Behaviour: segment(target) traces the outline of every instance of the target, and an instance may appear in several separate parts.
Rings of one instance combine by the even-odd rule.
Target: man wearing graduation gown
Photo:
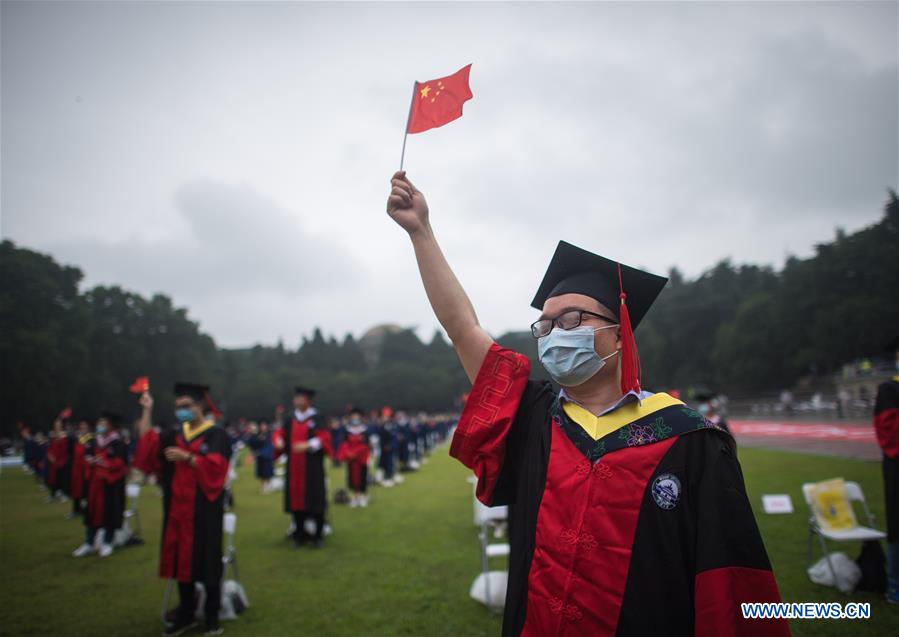
[[[361,409],[353,408],[350,413],[350,422],[346,430],[346,435],[337,452],[336,458],[347,465],[347,487],[351,494],[350,507],[365,507],[368,503],[367,495],[368,481],[368,465],[371,455],[371,449],[369,443],[369,431],[363,420],[364,413]]]
[[[284,488],[284,510],[293,516],[293,539],[295,548],[309,542],[310,536],[305,527],[306,520],[312,520],[316,528],[311,538],[313,549],[321,546],[327,500],[325,484],[325,457],[333,454],[330,432],[325,424],[321,422],[311,402],[316,391],[299,385],[295,389],[293,414],[275,434],[275,447],[277,454],[287,454],[286,472]]]
[[[90,466],[87,462],[86,458],[88,447],[92,442],[94,437],[90,425],[87,421],[82,420],[79,425],[72,452],[70,483],[70,490],[73,503],[73,515],[84,515],[84,504],[87,497],[90,473]]]
[[[386,211],[410,236],[425,289],[438,320],[447,332],[473,385],[449,452],[477,473],[477,497],[487,505],[509,505],[511,549],[503,635],[568,635],[789,635],[786,621],[742,620],[740,603],[780,601],[778,590],[745,490],[731,437],[667,394],[651,394],[640,389],[638,361],[632,332],[664,285],[665,279],[623,266],[561,242],[532,304],[543,313],[532,327],[542,363],[563,389],[558,395],[549,382],[531,382],[528,358],[497,345],[480,325],[470,301],[445,260],[428,221],[428,208],[421,194],[401,172],[394,175]]]
[[[877,439],[883,453],[882,468],[886,506],[887,527],[888,587],[886,595],[887,601],[893,604],[899,604],[899,354],[897,354],[897,375],[879,386],[876,398],[874,412],[874,423]]]
[[[177,383],[174,388],[177,428],[158,431],[151,427],[153,399],[147,391],[141,397],[142,414],[138,427],[140,440],[138,457],[142,458],[142,471],[158,474],[163,491],[164,518],[159,573],[163,579],[177,579],[180,599],[174,622],[166,628],[166,634],[179,635],[195,625],[195,582],[203,583],[206,592],[205,613],[205,635],[222,634],[218,619],[221,597],[224,490],[231,453],[230,439],[224,429],[203,415],[209,403],[209,387],[192,383]]]
[[[51,435],[52,439],[48,447],[47,457],[48,463],[48,474],[47,481],[52,497],[61,498],[69,493],[69,474],[68,470],[70,459],[69,438],[65,426],[64,420],[60,417],[55,421]]]
[[[85,543],[72,553],[77,557],[82,557],[93,552],[97,534],[102,533],[99,554],[102,558],[113,554],[114,533],[123,525],[125,506],[125,484],[128,471],[127,450],[120,434],[121,415],[113,412],[103,411],[95,426],[96,437],[86,443],[85,460],[89,466],[91,478],[88,484],[87,497],[87,510],[84,520],[86,528]]]

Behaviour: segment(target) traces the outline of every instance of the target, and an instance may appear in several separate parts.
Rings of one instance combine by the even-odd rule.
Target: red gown
[[[549,383],[530,381],[528,358],[494,344],[484,359],[453,439],[450,454],[472,469],[478,477],[477,497],[488,506],[509,505],[511,555],[502,635],[556,636],[683,635],[761,637],[790,635],[786,620],[742,620],[739,602],[776,602],[781,600],[745,489],[732,438],[679,401],[660,393],[618,412],[621,427],[596,441],[567,417]]]
[[[98,461],[92,466],[88,492],[88,514],[84,522],[90,527],[99,528],[117,529],[122,526],[125,506],[125,479],[128,470],[125,445],[116,432],[106,437],[97,437],[93,442],[92,455]]]
[[[142,436],[139,445],[142,450],[140,470],[159,475],[164,495],[164,520],[159,573],[162,578],[174,578],[183,583],[200,581],[207,585],[217,586],[222,576],[222,546],[224,503],[224,486],[228,475],[231,446],[226,431],[210,423],[191,432],[171,430],[161,433],[153,428]],[[188,462],[171,462],[165,459],[164,449],[172,445],[194,454],[196,467]]]
[[[61,489],[65,486],[62,477],[62,470],[68,462],[68,441],[66,436],[55,437],[49,446],[47,458],[49,462],[48,471],[48,483],[51,488],[56,489]]]
[[[358,428],[352,427],[348,429],[346,438],[339,448],[336,458],[339,461],[347,463],[348,467],[347,481],[349,489],[358,492],[366,491],[367,485],[367,469],[371,454],[371,450],[368,443],[367,428],[362,426]]]
[[[311,415],[301,421],[294,418],[283,428],[275,431],[273,438],[277,456],[286,453],[288,458],[284,492],[284,510],[289,513],[296,512],[322,513],[326,509],[327,501],[325,489],[325,479],[324,458],[333,454],[331,432],[316,423],[315,412],[311,410]],[[308,442],[317,437],[321,446],[317,449],[309,449],[303,452],[293,452],[293,446],[300,442]]]
[[[93,434],[85,434],[78,439],[74,447],[71,468],[71,497],[74,499],[81,499],[87,496],[88,490],[88,483],[90,478],[91,466],[87,463],[85,458],[88,449],[88,445],[93,439]]]

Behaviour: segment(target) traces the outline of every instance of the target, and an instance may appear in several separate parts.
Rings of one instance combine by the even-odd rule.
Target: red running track
[[[824,440],[870,441],[876,444],[875,432],[872,425],[805,422],[801,423],[786,423],[774,421],[754,421],[732,420],[728,424],[732,432],[743,436],[770,436]]]
[[[810,422],[794,421],[790,422],[755,420],[730,420],[729,426],[739,445],[832,456],[852,457],[868,460],[880,460],[882,453],[877,443],[873,426],[867,423],[837,422]]]

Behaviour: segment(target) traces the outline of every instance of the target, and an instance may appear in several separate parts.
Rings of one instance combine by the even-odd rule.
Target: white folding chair
[[[489,558],[506,557],[510,554],[510,545],[506,542],[490,543],[489,536],[491,528],[508,520],[508,506],[487,507],[474,497],[474,524],[479,527],[479,536],[482,572],[475,580],[471,588],[471,596],[484,604],[492,610],[500,610],[503,606],[505,584],[507,579],[507,571],[489,571]],[[497,597],[496,601],[490,592]]]
[[[225,585],[228,580],[232,579],[239,584],[239,575],[234,537],[236,530],[237,517],[235,513],[228,512],[223,515],[223,534],[225,538],[225,545],[222,557],[223,568],[221,581],[222,585],[221,591],[223,596],[230,595],[234,598],[231,602],[231,615],[223,619],[233,619],[235,614],[235,600],[239,598],[241,607],[236,611],[237,615],[249,606],[242,587],[232,591],[227,589]],[[165,625],[169,620],[171,596],[175,580],[170,578],[166,584],[163,597],[162,616]],[[198,612],[202,605],[202,597],[198,596]],[[229,569],[234,578],[229,578]],[[220,612],[225,610],[224,604]]]
[[[124,518],[131,528],[131,536],[138,538],[141,536],[141,528],[139,512],[139,498],[141,490],[141,485],[137,483],[130,483],[126,485],[127,510],[124,513]]]
[[[226,546],[222,556],[223,566],[223,579],[227,579],[229,566],[234,575],[233,579],[239,580],[239,576],[234,538],[236,526],[237,517],[235,513],[229,512],[224,514],[223,521],[223,532],[226,539]]]
[[[845,490],[851,508],[853,502],[860,502],[869,526],[863,526],[856,524],[851,528],[843,530],[831,530],[823,528],[818,521],[813,501],[813,493],[816,483],[804,483],[802,487],[803,495],[810,512],[807,551],[807,560],[811,565],[813,557],[813,537],[817,534],[822,551],[835,582],[837,578],[825,539],[839,542],[854,541],[880,540],[886,538],[886,534],[874,528],[875,520],[873,515],[867,505],[862,489],[857,482],[845,481]]]

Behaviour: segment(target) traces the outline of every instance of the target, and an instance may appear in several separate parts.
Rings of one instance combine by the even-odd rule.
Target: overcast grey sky
[[[340,336],[386,321],[415,326],[426,339],[435,327],[406,236],[384,213],[389,177],[397,167],[412,83],[452,73],[470,62],[473,95],[460,121],[409,138],[405,163],[410,177],[427,196],[437,235],[487,329],[497,334],[535,320],[529,303],[559,238],[661,274],[675,264],[692,277],[721,259],[780,265],[787,254],[809,255],[815,243],[831,239],[837,226],[852,230],[877,221],[888,187],[898,184],[897,2],[598,3],[592,4],[2,3],[2,236],[83,268],[87,284],[118,284],[141,293],[166,292],[224,346],[298,341],[316,325]]]

